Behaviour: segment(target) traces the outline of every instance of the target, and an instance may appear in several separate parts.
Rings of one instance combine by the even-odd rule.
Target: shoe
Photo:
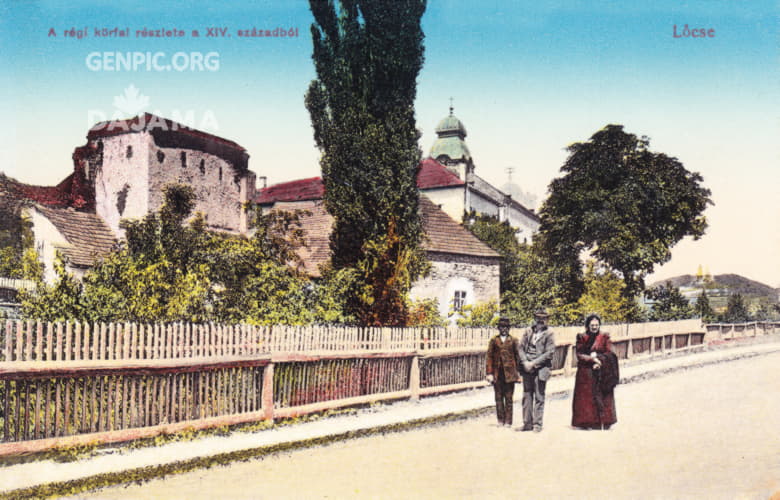
[[[538,433],[542,431],[542,427],[540,426],[534,426],[533,428],[533,432]]]
[[[532,426],[524,425],[524,426],[516,428],[515,431],[522,432],[534,430]]]

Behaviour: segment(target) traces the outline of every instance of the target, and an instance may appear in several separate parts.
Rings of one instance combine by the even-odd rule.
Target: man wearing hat
[[[492,338],[489,342],[486,359],[486,365],[487,381],[493,385],[495,396],[497,420],[499,426],[505,425],[511,428],[513,417],[513,396],[515,383],[519,381],[518,364],[518,346],[517,339],[509,335],[510,323],[508,318],[501,317],[498,323],[499,334]]]
[[[548,315],[545,309],[541,308],[534,312],[534,324],[527,330],[518,346],[518,354],[523,382],[523,414],[524,426],[517,430],[538,432],[542,430],[546,382],[551,377],[552,360],[555,350],[554,336],[552,331],[547,328]]]

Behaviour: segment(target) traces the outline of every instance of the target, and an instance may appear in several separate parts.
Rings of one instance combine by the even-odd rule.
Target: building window
[[[128,145],[126,151],[126,158],[132,158],[133,154],[133,150],[131,145]]]
[[[186,154],[185,152],[181,152],[180,154],[181,166],[182,168],[186,168]]]
[[[218,176],[220,182],[222,179],[222,167],[220,165],[218,172]]]
[[[500,205],[498,208],[498,216],[499,222],[503,222],[507,221],[508,216],[507,215],[507,207],[504,205]]]
[[[199,167],[201,174],[205,174],[205,164],[204,159],[201,159],[200,162]]]
[[[466,291],[457,290],[454,292],[453,303],[453,309],[457,312],[461,312],[466,304]]]
[[[165,154],[161,151],[158,150],[157,153],[157,158],[159,163],[163,163],[165,156]]]

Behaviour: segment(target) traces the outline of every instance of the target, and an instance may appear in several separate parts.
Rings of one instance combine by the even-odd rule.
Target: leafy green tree
[[[211,280],[214,284],[210,298],[213,309],[213,315],[217,320],[230,322],[247,321],[260,324],[269,324],[275,322],[283,324],[301,324],[310,322],[312,317],[309,304],[311,283],[300,270],[301,263],[295,249],[304,244],[299,219],[299,212],[273,211],[267,214],[256,212],[252,222],[254,232],[251,238],[229,236],[211,233],[199,259],[208,265]]]
[[[37,289],[33,292],[25,290],[20,290],[19,299],[22,305],[22,316],[28,318],[49,321],[63,321],[75,319],[86,319],[89,312],[88,303],[84,300],[82,284],[67,272],[61,255],[57,254],[53,264],[57,278],[51,286],[45,284],[42,280],[38,281]]]
[[[660,285],[646,292],[646,297],[654,302],[653,303],[650,314],[650,319],[654,321],[662,321],[691,318],[695,313],[688,301],[681,293],[679,288],[673,286],[671,282],[667,281],[665,285]]]
[[[730,323],[737,323],[749,321],[749,316],[747,306],[742,295],[737,293],[735,294],[729,295],[726,310],[723,316],[723,321]]]
[[[446,326],[448,321],[439,314],[439,304],[437,299],[420,299],[422,300],[412,301],[408,307],[409,313],[409,319],[407,325],[411,327],[418,326]]]
[[[492,249],[501,255],[500,268],[500,287],[501,293],[517,289],[522,279],[520,272],[520,254],[525,250],[516,237],[516,228],[512,227],[508,221],[499,221],[497,217],[488,215],[479,215],[472,212],[464,215],[464,226],[479,239]]]
[[[501,314],[506,316],[515,324],[531,323],[533,316],[533,311],[542,306],[548,307],[553,322],[564,324],[574,320],[577,313],[573,313],[572,306],[581,292],[582,280],[579,265],[567,267],[565,262],[560,263],[548,258],[548,254],[535,242],[533,246],[518,242],[515,235],[516,231],[507,221],[501,222],[496,217],[471,213],[464,216],[464,224],[477,238],[501,255],[500,278],[501,300]]]
[[[514,324],[529,323],[533,320],[533,311],[541,307],[546,307],[550,315],[551,324],[569,324],[581,321],[576,303],[583,290],[582,270],[578,262],[574,263],[554,260],[535,241],[533,245],[520,244],[518,268],[515,274],[516,280],[513,284],[513,289],[505,291],[502,295],[502,314],[508,316]]]
[[[355,295],[361,293],[358,274],[356,268],[343,268],[337,271],[326,265],[321,274],[321,278],[316,283],[312,283],[309,287],[309,300],[314,322],[324,324],[357,324],[357,319],[349,312],[349,305]]]
[[[458,326],[465,327],[474,327],[497,326],[499,317],[499,305],[495,300],[487,302],[464,306],[461,313],[462,317],[456,320]]]
[[[21,204],[8,202],[0,199],[0,276],[19,279],[41,280],[43,275],[43,266],[34,247],[34,238],[31,221],[22,214]],[[0,182],[4,182],[4,178],[0,178]]]
[[[747,307],[749,318],[753,321],[766,321],[772,319],[772,303],[765,297],[760,297],[751,301]]]
[[[694,310],[695,314],[699,316],[703,321],[712,321],[715,317],[715,313],[711,306],[705,289],[702,289],[702,291],[696,302],[694,306]]]
[[[309,281],[292,266],[300,236],[296,228],[297,215],[285,213],[258,214],[255,221],[256,231],[251,238],[207,232],[201,217],[195,216],[189,225],[184,224],[194,205],[194,194],[191,189],[181,186],[167,186],[164,192],[164,203],[159,213],[151,213],[142,219],[125,223],[126,241],[122,248],[103,259],[79,282],[66,273],[61,263],[57,266],[58,280],[51,288],[41,284],[37,293],[24,295],[23,314],[28,318],[98,321],[130,321],[145,322],[190,321],[247,322],[257,324],[302,324],[312,321],[308,291]]]
[[[588,314],[595,313],[599,314],[604,322],[628,322],[637,320],[641,317],[636,302],[632,299],[627,299],[622,292],[626,285],[614,271],[598,266],[593,260],[589,260],[586,264],[584,292],[577,301],[578,318],[585,318]]]
[[[623,291],[625,298],[636,297],[644,288],[644,278],[656,266],[671,259],[670,248],[686,236],[697,238],[703,235],[707,224],[703,213],[710,200],[710,191],[701,186],[702,178],[698,173],[689,172],[677,158],[649,151],[649,139],[624,132],[622,125],[609,125],[596,133],[586,142],[575,143],[568,147],[569,155],[561,170],[565,175],[553,180],[549,187],[550,195],[541,208],[541,239],[555,260],[573,264],[586,249],[593,258],[619,272],[626,285]]]
[[[349,299],[348,313],[367,325],[403,325],[406,321],[407,296],[413,281],[426,271],[426,258],[421,245],[422,227],[418,211],[419,195],[415,184],[421,152],[418,145],[419,134],[415,125],[414,104],[417,76],[423,64],[423,34],[420,21],[426,5],[425,0],[401,0],[390,2],[375,0],[340,0],[337,6],[330,0],[309,0],[315,21],[312,26],[313,58],[317,77],[310,85],[305,100],[312,121],[315,142],[322,152],[321,164],[325,193],[325,207],[335,219],[331,239],[333,269],[354,268],[362,290]]]

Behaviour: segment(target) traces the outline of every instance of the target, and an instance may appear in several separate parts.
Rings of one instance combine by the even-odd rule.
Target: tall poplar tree
[[[351,269],[356,271],[360,292],[350,299],[349,306],[361,323],[368,325],[403,325],[406,321],[406,299],[412,282],[424,272],[427,263],[421,246],[422,227],[418,209],[419,195],[415,184],[421,152],[419,148],[414,109],[417,76],[423,64],[423,34],[420,21],[426,6],[425,0],[339,0],[309,0],[315,21],[312,25],[313,55],[317,78],[310,84],[305,101],[312,120],[315,141],[322,153],[321,166],[325,190],[325,207],[335,220],[331,237],[333,270]]]

